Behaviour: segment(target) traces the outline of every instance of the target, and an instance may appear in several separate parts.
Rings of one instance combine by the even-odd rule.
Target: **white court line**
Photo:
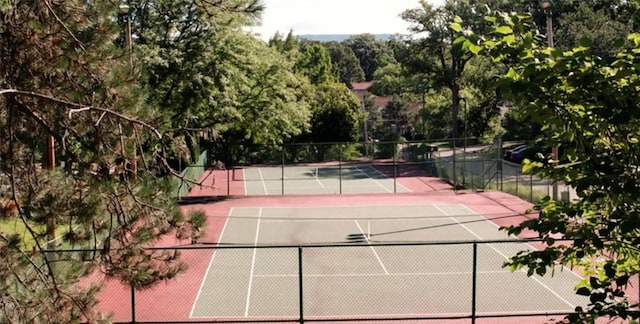
[[[393,178],[388,176],[379,170],[374,167],[370,166],[366,168],[378,173],[384,177],[386,179],[393,179]],[[402,184],[398,183],[397,184],[398,186],[404,188],[408,192],[412,192],[411,190],[403,186]]]
[[[367,177],[373,181],[388,192],[390,193],[393,191],[382,184],[376,179],[375,179],[370,176],[365,172],[363,170],[356,166],[354,166],[354,170],[355,169],[367,176]]]
[[[269,195],[269,193],[267,189],[264,177],[263,178],[262,168],[258,168],[259,173],[262,185],[263,185],[263,189],[265,193],[265,195]]]
[[[559,294],[538,279],[532,276],[528,276],[533,280],[540,284],[540,285],[573,309],[575,309],[575,305],[568,301]],[[467,231],[480,240],[484,239],[470,229],[470,228],[463,224],[453,217],[449,218],[461,226]],[[489,243],[486,244],[497,253],[506,259],[509,259],[509,257]],[[446,212],[436,205],[434,203],[434,207],[440,210],[444,215],[448,215]],[[521,272],[525,272],[524,269],[520,269]]]
[[[207,268],[204,275],[203,275],[201,283],[196,296],[193,303],[189,316],[190,318],[194,318],[193,313],[203,290],[204,284],[212,268],[215,257],[219,249],[215,249],[212,255]],[[232,207],[229,212],[222,229],[218,238],[218,245],[222,240],[222,238],[230,218],[233,212],[234,208]]]
[[[495,223],[482,215],[477,213],[467,206],[463,204],[461,204],[461,206],[480,217],[486,221],[490,223],[499,229],[500,227]],[[575,272],[569,268],[563,265],[563,268],[570,272],[571,273],[575,276],[580,279],[584,279],[583,277]],[[538,249],[529,243],[523,241],[522,244],[524,244],[535,250],[539,250]],[[515,239],[519,239],[516,235],[510,235],[508,236]]]
[[[252,286],[254,275],[255,265],[257,250],[258,249],[254,248],[250,273],[247,294],[245,312],[245,317],[248,316],[251,297]],[[260,219],[262,212],[262,208],[260,208],[258,214],[258,218],[256,228],[256,233],[254,241],[254,245],[257,246],[259,235],[260,225],[261,219]]]
[[[246,175],[245,169],[243,167],[242,172],[243,179],[244,185],[244,191],[246,197],[248,194],[248,190],[247,192],[248,185]]]
[[[319,180],[317,168],[316,169],[316,174],[315,179],[322,188],[325,188],[324,184]]]
[[[460,271],[458,272],[440,272],[408,273],[392,273],[388,274],[374,273],[356,273],[334,274],[311,274],[303,275],[303,277],[317,278],[332,277],[362,277],[393,276],[403,277],[410,276],[426,276],[469,275],[474,273],[471,271]],[[276,274],[272,274],[268,275],[257,275],[253,277],[258,278],[297,278],[300,276],[297,274],[284,274],[280,275]],[[511,271],[505,270],[497,270],[493,271],[478,271],[477,274],[511,274]]]
[[[372,246],[370,246],[371,249],[376,258],[384,271],[387,276],[389,273],[379,256],[374,247]],[[363,231],[358,221],[356,220],[354,220],[358,228],[363,235],[363,236],[366,240],[368,244],[369,243],[368,234]]]

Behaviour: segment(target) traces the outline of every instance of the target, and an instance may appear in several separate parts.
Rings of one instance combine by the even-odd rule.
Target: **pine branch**
[[[74,113],[76,113],[93,110],[116,116],[121,119],[131,122],[131,123],[140,125],[152,131],[160,139],[162,139],[162,134],[156,129],[150,125],[140,120],[126,116],[122,114],[110,109],[84,105],[48,95],[31,91],[26,91],[14,89],[0,89],[0,95],[13,94],[42,99],[50,101],[74,108],[71,108],[68,113],[70,119]],[[40,122],[44,121],[40,118],[39,118]],[[34,117],[38,118],[35,114]],[[103,119],[101,118],[98,123]]]

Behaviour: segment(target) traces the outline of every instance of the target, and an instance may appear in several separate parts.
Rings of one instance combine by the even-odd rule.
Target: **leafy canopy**
[[[576,189],[579,200],[554,202],[547,197],[533,208],[539,213],[539,217],[505,229],[511,234],[519,234],[526,230],[533,230],[545,243],[543,249],[535,251],[522,251],[508,261],[506,265],[512,269],[527,268],[529,275],[544,275],[550,270],[562,265],[581,270],[585,278],[576,284],[576,294],[589,296],[590,304],[584,309],[578,306],[576,313],[566,317],[569,322],[589,322],[601,316],[639,319],[638,305],[630,305],[627,293],[629,278],[640,274],[640,181],[639,176],[640,156],[636,147],[640,141],[640,34],[631,34],[627,37],[634,45],[611,56],[601,57],[591,55],[588,50],[591,42],[584,38],[580,45],[568,51],[547,48],[545,38],[538,34],[529,15],[496,12],[486,18],[494,27],[492,33],[476,34],[457,20],[451,27],[459,32],[456,42],[478,55],[484,55],[508,67],[508,71],[498,77],[494,85],[543,128],[536,142],[547,150],[554,146],[564,148],[564,154],[556,167],[552,156],[540,155],[536,161],[525,161],[524,171],[562,182]]]

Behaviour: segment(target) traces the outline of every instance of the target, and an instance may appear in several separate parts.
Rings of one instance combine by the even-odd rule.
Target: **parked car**
[[[513,158],[520,158],[520,156],[523,156],[524,151],[528,146],[525,144],[521,144],[523,145],[518,145],[505,151],[503,158],[508,161],[515,162]]]
[[[528,146],[519,149],[513,152],[512,152],[510,161],[516,163],[522,163],[522,161],[526,158],[531,158],[534,153],[534,149]]]

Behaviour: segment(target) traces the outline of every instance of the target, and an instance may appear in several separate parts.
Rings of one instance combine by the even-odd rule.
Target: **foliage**
[[[329,42],[323,43],[330,55],[332,63],[339,77],[339,81],[351,88],[351,83],[364,81],[365,76],[357,58],[351,48],[350,48],[343,44],[333,41],[335,42]]]
[[[218,2],[195,0],[137,0],[129,2],[131,13],[132,30],[136,62],[142,72],[144,87],[149,93],[146,105],[164,113],[163,118],[173,136],[182,138],[190,151],[190,157],[196,157],[197,137],[194,130],[201,130],[216,135],[225,125],[220,122],[221,115],[226,117],[236,113],[233,109],[226,110],[228,103],[235,103],[233,84],[228,84],[235,71],[233,56],[226,56],[232,51],[221,46],[230,44],[222,40],[231,31],[239,33],[240,26],[251,23],[256,20],[263,7],[258,0],[249,0]]]
[[[8,190],[3,192],[18,208],[17,220],[25,226],[26,232],[0,233],[0,253],[3,261],[0,267],[0,303],[2,307],[0,322],[74,323],[80,320],[93,321],[99,317],[94,306],[99,283],[79,284],[84,275],[99,273],[122,281],[138,289],[147,288],[160,281],[171,279],[184,269],[177,253],[146,250],[165,235],[179,235],[183,216],[168,193],[172,189],[156,174],[176,174],[167,164],[166,151],[173,141],[158,112],[143,105],[145,93],[136,83],[138,76],[128,62],[125,48],[119,45],[117,35],[123,35],[122,20],[117,17],[118,5],[107,1],[70,1],[59,2],[48,1],[38,2],[12,1],[0,11],[0,151],[0,172],[9,179]],[[43,251],[59,245],[91,249],[91,253],[54,253]],[[60,167],[45,155],[48,139],[54,139],[56,157],[65,167]],[[25,242],[34,242],[28,250]]]
[[[627,21],[617,21],[612,19],[606,13],[604,9],[597,10],[585,3],[581,3],[576,9],[576,11],[567,13],[558,18],[560,26],[554,34],[556,40],[555,45],[563,49],[570,49],[578,44],[582,38],[592,39],[592,43],[588,50],[592,55],[599,56],[606,56],[613,55],[621,49],[627,35],[632,31],[631,26]]]
[[[486,18],[494,25],[493,32],[482,36],[460,28],[461,34],[458,42],[475,53],[488,56],[508,66],[508,70],[495,84],[506,97],[522,107],[524,112],[542,127],[536,144],[548,149],[554,146],[564,145],[562,164],[556,166],[556,156],[541,156],[535,161],[526,161],[523,170],[555,181],[561,181],[576,189],[579,199],[569,202],[555,202],[548,198],[542,199],[535,207],[539,217],[505,229],[512,235],[527,230],[535,231],[546,243],[542,250],[520,252],[506,263],[512,270],[526,267],[529,275],[544,275],[551,269],[563,265],[580,269],[585,277],[576,287],[576,294],[589,296],[590,303],[587,308],[577,307],[576,313],[566,317],[569,322],[592,322],[601,316],[639,319],[638,305],[630,305],[626,293],[629,278],[640,273],[639,200],[637,144],[640,140],[640,34],[629,34],[629,40],[635,45],[612,56],[603,57],[593,56],[588,50],[590,42],[584,39],[581,45],[569,51],[563,51],[546,48],[544,38],[536,33],[530,15],[497,13]],[[568,239],[572,244],[556,244],[557,239]]]
[[[317,94],[317,105],[314,110],[311,122],[311,141],[316,143],[331,142],[350,142],[358,139],[360,132],[359,124],[361,119],[360,104],[356,96],[351,93],[343,84],[335,83],[330,83],[319,86]],[[320,150],[319,155],[321,161],[327,150]]]
[[[299,51],[300,53],[294,68],[296,72],[306,76],[313,85],[317,85],[330,82],[336,82],[338,78],[334,71],[330,56],[326,48],[322,45],[316,42],[301,42]]]
[[[366,81],[372,81],[375,71],[379,68],[395,62],[393,54],[383,41],[377,40],[373,34],[358,34],[350,37],[342,42],[345,45],[350,48],[358,59],[361,67],[364,72],[364,77]]]
[[[410,124],[413,116],[409,110],[409,103],[405,100],[399,97],[393,97],[382,110],[383,126],[389,129],[389,133],[392,133],[402,135],[410,129]]]
[[[485,1],[461,1],[447,0],[442,6],[436,7],[425,1],[420,1],[421,7],[407,10],[402,14],[402,18],[411,24],[410,31],[418,37],[409,42],[409,55],[405,55],[402,63],[410,72],[425,74],[433,80],[433,87],[438,88],[444,87],[451,91],[451,113],[452,117],[451,136],[455,138],[459,137],[459,131],[458,118],[460,102],[461,79],[467,64],[473,55],[466,48],[462,48],[459,43],[454,42],[454,32],[459,29],[458,23],[450,24],[453,20],[460,21],[464,20],[477,31],[483,30],[486,26],[482,14],[485,8]]]

